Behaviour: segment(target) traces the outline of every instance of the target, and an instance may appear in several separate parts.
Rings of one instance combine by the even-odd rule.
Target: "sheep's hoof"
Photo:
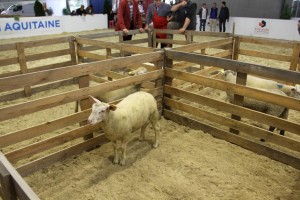
[[[159,144],[158,142],[155,142],[153,145],[154,148],[157,148]]]
[[[121,160],[119,164],[122,166],[126,165],[125,164],[125,159],[123,160]]]
[[[113,160],[113,164],[118,164],[119,163],[119,159],[115,157]]]

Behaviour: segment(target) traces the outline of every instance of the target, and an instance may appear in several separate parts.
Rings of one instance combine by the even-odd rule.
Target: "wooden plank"
[[[27,73],[27,63],[25,55],[24,44],[22,43],[16,43],[16,46],[18,57],[21,73],[23,74]],[[25,85],[27,86],[24,86],[24,93],[26,97],[31,96],[31,87],[29,85]]]
[[[247,124],[243,122],[234,120],[235,119],[230,119],[214,113],[192,106],[189,105],[178,101],[167,98],[165,98],[164,101],[165,102],[167,106],[171,107],[173,109],[175,108],[193,115],[194,116],[202,118],[208,121],[217,123],[223,126],[226,126],[245,133],[258,138],[261,138],[270,142],[287,148],[296,151],[300,152],[300,141],[298,141],[279,135],[273,133],[269,131]]]
[[[16,89],[24,86],[25,85],[31,85],[42,84],[47,82],[51,82],[59,80],[82,76],[83,75],[87,75],[96,73],[100,72],[104,70],[109,70],[131,66],[133,62],[136,64],[141,63],[158,61],[163,59],[163,52],[155,52],[146,54],[138,55],[134,55],[129,57],[123,58],[118,58],[110,60],[100,61],[92,63],[86,63],[78,65],[65,67],[63,68],[44,71],[11,77],[0,78],[0,92]]]
[[[208,56],[223,58],[227,57],[232,56],[232,50],[230,49],[226,50],[224,50],[224,51],[212,54],[211,54]]]
[[[164,115],[165,117],[174,121],[177,123],[187,126],[194,129],[201,130],[208,133],[217,138],[225,140],[229,142],[237,145],[261,155],[263,155],[272,159],[283,163],[291,166],[297,169],[300,169],[300,158],[292,155],[286,152],[283,152],[279,150],[269,147],[262,143],[258,143],[242,137],[238,135],[228,133],[215,127],[210,126],[202,123],[202,122],[186,117],[182,116],[171,111],[165,110]]]
[[[183,80],[201,85],[205,85],[204,86],[222,90],[228,92],[241,95],[244,96],[263,101],[272,103],[278,105],[284,106],[291,109],[300,110],[300,100],[298,99],[293,98],[275,94],[271,93],[265,91],[250,87],[246,87],[244,86],[231,83],[221,80],[214,79],[200,75],[197,75],[184,72],[176,70],[166,69],[165,70],[165,76]]]
[[[27,69],[27,72],[30,73],[39,71],[52,69],[64,67],[72,65],[71,61],[64,61],[66,62],[57,63],[46,65],[44,65],[40,67],[36,67]],[[12,72],[1,74],[0,73],[0,78],[6,77],[13,76],[21,74],[20,71],[14,71],[16,72]]]
[[[202,49],[218,47],[219,46],[230,44],[232,44],[232,38],[224,38],[216,40],[212,41],[199,43],[194,43],[183,46],[172,48],[177,51],[191,52]]]
[[[122,42],[124,43],[133,45],[134,44],[138,44],[147,43],[148,42],[148,38],[143,38],[141,39],[136,39],[124,41]]]
[[[0,47],[0,52],[5,51],[16,50],[16,48],[15,43],[11,44],[1,44]]]
[[[34,126],[4,135],[0,136],[0,148],[3,148],[10,145],[39,136],[59,129],[79,122],[86,120],[91,112],[91,109],[80,112],[57,119],[50,121]]]
[[[88,87],[59,94],[44,98],[42,98],[23,103],[17,104],[17,105],[0,108],[0,121],[10,119],[19,116],[35,112],[41,110],[53,107],[71,102],[77,100],[88,98],[88,95],[92,95],[97,96],[97,95],[110,90],[128,86],[133,84],[137,84],[146,81],[148,81],[163,77],[163,70],[158,70],[156,71],[150,72],[146,74],[129,77],[93,86]]]
[[[78,56],[83,57],[85,57],[93,59],[97,61],[99,61],[106,60],[107,58],[107,56],[103,55],[101,55],[93,53],[87,52],[88,51],[77,50]]]
[[[86,136],[92,132],[99,130],[101,128],[100,124],[98,124],[94,126],[87,125],[70,131],[68,131],[59,135],[34,143],[24,147],[19,148],[13,151],[11,151],[5,154],[6,158],[12,163],[16,163],[16,162],[25,158],[27,158],[35,154],[48,150],[52,148],[66,143],[77,138]]]
[[[160,43],[171,44],[186,45],[188,45],[188,42],[184,40],[185,41],[181,40],[167,39],[162,39],[156,38],[156,43]]]
[[[89,75],[89,79],[92,81],[100,83],[109,82],[109,80],[105,79],[95,75]]]
[[[245,55],[250,56],[262,58],[271,59],[275,60],[282,61],[290,62],[292,58],[291,56],[282,55],[269,53],[262,52],[249,50],[244,49],[240,49],[239,52],[241,55]]]
[[[300,43],[294,43],[293,48],[292,58],[291,61],[290,66],[290,70],[296,71],[297,69],[298,63],[300,59],[299,60],[300,50]]]
[[[0,151],[0,161],[12,177],[15,190],[19,199],[30,200],[39,200],[39,198],[28,185],[18,172],[15,169],[2,153]]]
[[[294,42],[285,40],[279,40],[263,38],[248,37],[244,36],[240,36],[241,42],[254,44],[265,45],[277,47],[286,48],[293,48],[293,46]]]
[[[99,145],[101,145],[107,142],[107,140],[104,136],[104,133],[103,135],[97,136],[91,139],[64,149],[46,156],[42,158],[32,161],[21,166],[17,168],[17,170],[22,176],[26,176],[30,174],[57,162],[64,160],[70,157],[71,156],[79,154],[86,150],[90,149]]]
[[[232,33],[216,32],[205,32],[195,31],[191,31],[192,35],[195,36],[202,36],[217,37],[222,37],[224,38],[229,37],[233,37],[233,34]]]
[[[87,39],[85,38],[76,38],[76,41],[81,44],[83,44],[97,46],[104,48],[108,48],[122,50],[133,53],[146,53],[155,52],[156,50],[152,48],[146,47],[144,47],[134,46],[130,44],[120,43],[115,43],[103,41]]]
[[[12,177],[11,176],[7,170],[1,162],[0,163],[0,184],[2,187],[0,189],[1,194],[0,197],[1,197],[5,200],[16,200],[17,198],[16,193],[14,189]]]
[[[272,116],[256,111],[246,108],[242,107],[232,104],[220,101],[203,96],[197,94],[192,92],[189,92],[169,86],[165,85],[164,88],[164,93],[182,98],[202,105],[206,105],[215,109],[224,111],[229,113],[238,115],[245,118],[265,124],[266,124],[285,130],[289,131],[295,134],[300,135],[300,124],[297,124],[284,119],[282,119]]]
[[[31,55],[26,56],[26,60],[28,61],[32,61],[45,59],[55,57],[66,55],[70,54],[70,49],[61,49],[63,50],[58,50],[54,51],[41,53],[37,54]]]
[[[44,46],[57,44],[66,43],[68,42],[68,37],[62,37],[58,38],[51,38],[40,40],[30,41],[24,42],[24,47],[27,48],[32,48],[40,46]]]
[[[81,35],[74,37],[77,39],[78,37],[83,38],[93,39],[100,38],[104,38],[116,36],[119,36],[119,32],[117,31],[112,31],[114,32],[109,32],[99,33],[91,34]]]
[[[44,91],[48,91],[51,89],[55,89],[60,87],[63,86],[71,85],[76,83],[77,81],[77,79],[68,79],[66,80],[55,82],[48,84],[40,86],[33,87],[32,90],[32,94],[35,94]],[[16,99],[16,98],[20,98],[24,97],[24,92],[16,92],[8,94],[1,96],[0,97],[0,102],[6,101],[10,101]]]
[[[0,62],[1,60],[0,65],[1,66],[5,66],[13,64],[17,64],[19,62],[18,57],[14,57],[12,58],[1,59]]]
[[[198,54],[191,53],[179,52],[172,50],[166,50],[166,56],[170,59],[191,62],[208,66],[213,66],[231,70],[259,76],[276,80],[287,81],[294,84],[300,84],[300,72],[295,72],[281,69],[273,68],[255,64],[250,64],[242,62],[227,59],[210,57]]]

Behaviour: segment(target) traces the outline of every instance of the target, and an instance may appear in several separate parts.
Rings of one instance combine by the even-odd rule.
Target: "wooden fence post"
[[[0,164],[0,182],[2,190],[1,192],[3,200],[15,200],[17,199],[16,192],[14,188],[14,187],[11,175],[9,173],[5,168],[1,162]]]
[[[72,36],[71,36],[69,37],[68,38],[69,46],[70,50],[70,54],[71,60],[72,65],[74,65],[78,64],[77,57],[76,48],[75,41],[76,43],[76,38]]]
[[[205,50],[207,49],[201,49],[201,54],[204,55],[205,55]],[[204,69],[204,65],[201,65],[200,63],[200,70],[203,70]]]
[[[119,43],[122,43],[124,41],[123,38],[123,32],[121,31],[118,32],[119,38]],[[125,56],[124,52],[121,48],[120,50],[120,56],[123,57]]]
[[[164,69],[169,68],[173,69],[173,60],[168,58],[167,59],[166,52],[167,50],[171,48],[164,48]],[[167,106],[166,105],[164,101],[164,97],[171,98],[171,95],[167,94],[166,95],[163,91],[163,102],[162,115],[164,115],[164,110],[166,109],[171,110],[171,107]],[[163,81],[163,85],[168,85],[172,86],[173,78],[168,77],[164,77]]]
[[[191,31],[186,31],[186,35],[185,35],[187,43],[189,44],[192,43],[193,39],[192,40],[192,35]]]
[[[20,68],[21,73],[23,74],[27,73],[27,65],[26,60],[24,47],[24,43],[16,43],[16,45],[18,57]],[[31,88],[30,86],[25,86],[24,89],[24,93],[26,97],[31,96],[32,93]]]
[[[157,33],[156,29],[153,29],[152,38],[152,47],[155,48],[156,48],[156,31]]]
[[[83,44],[81,44],[77,43],[77,53],[78,63],[84,63],[84,57],[83,57],[78,54],[78,50],[79,51],[83,48]]]
[[[106,59],[110,59],[112,57],[112,53],[111,48],[106,48]]]
[[[232,58],[234,60],[238,60],[239,56],[240,42],[240,38],[241,37],[238,36],[234,37],[233,49]]]
[[[298,43],[294,43],[293,48],[292,59],[290,65],[290,70],[296,71],[297,69],[298,64],[299,64],[300,44],[298,41]]]
[[[89,87],[89,75],[87,75],[79,77],[79,88]],[[80,103],[80,107],[82,111],[91,108],[92,104],[90,100],[87,98],[85,99],[81,99],[79,105]],[[93,138],[93,133],[91,133],[85,136],[84,137],[85,141],[86,140]],[[82,126],[87,124],[87,121],[83,121],[85,122],[81,122],[80,125]]]
[[[148,34],[148,47],[154,47],[152,46],[152,34],[153,34],[153,30],[152,31],[148,30],[148,33],[147,34]],[[152,33],[151,33],[152,32]]]
[[[241,73],[239,72],[237,73],[236,84],[245,85],[246,85],[247,78],[247,74],[245,73]],[[233,104],[241,106],[243,106],[243,104],[244,96],[239,95],[235,94],[234,93],[234,97]],[[241,120],[241,117],[233,114],[231,116],[232,119],[239,121]],[[230,132],[235,134],[239,134],[239,131],[234,129],[230,128]]]

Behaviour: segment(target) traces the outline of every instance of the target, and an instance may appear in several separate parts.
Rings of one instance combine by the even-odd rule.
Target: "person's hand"
[[[144,28],[145,31],[148,31],[149,30],[149,26],[146,24]]]
[[[144,29],[143,28],[139,28],[139,32],[142,33],[144,32]]]
[[[188,3],[186,1],[182,1],[181,4],[182,7],[186,5]]]
[[[129,32],[128,29],[126,29],[126,28],[122,30],[124,34],[127,34]]]
[[[179,31],[180,33],[184,33],[186,29],[184,28],[180,28]]]

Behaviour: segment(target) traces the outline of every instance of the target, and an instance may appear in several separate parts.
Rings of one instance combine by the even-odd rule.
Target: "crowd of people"
[[[94,14],[94,10],[93,5],[89,5],[86,9],[84,5],[81,5],[80,8],[77,9],[72,11],[71,14],[72,16],[77,15],[84,16],[88,14],[92,15]]]
[[[152,3],[148,5],[145,14],[145,22],[143,27],[142,18],[144,10],[141,0],[116,0],[112,10],[115,14],[116,25],[115,30],[125,32],[124,40],[131,40],[132,35],[127,34],[130,30],[137,29],[141,32],[150,31],[154,28],[157,29],[166,29],[179,30],[180,33],[183,33],[187,30],[196,30],[197,20],[197,4],[192,0],[177,0],[175,4],[171,6],[161,0],[152,0]],[[205,31],[207,21],[209,18],[210,31],[216,31],[217,24],[219,21],[219,32],[226,32],[226,21],[229,22],[229,11],[225,1],[222,1],[220,11],[219,13],[218,8],[216,3],[213,3],[210,12],[205,3],[201,7],[198,12],[200,19],[200,24],[199,31]],[[167,39],[172,39],[173,35],[165,34],[156,34],[156,38]],[[161,44],[161,49],[171,45]]]

